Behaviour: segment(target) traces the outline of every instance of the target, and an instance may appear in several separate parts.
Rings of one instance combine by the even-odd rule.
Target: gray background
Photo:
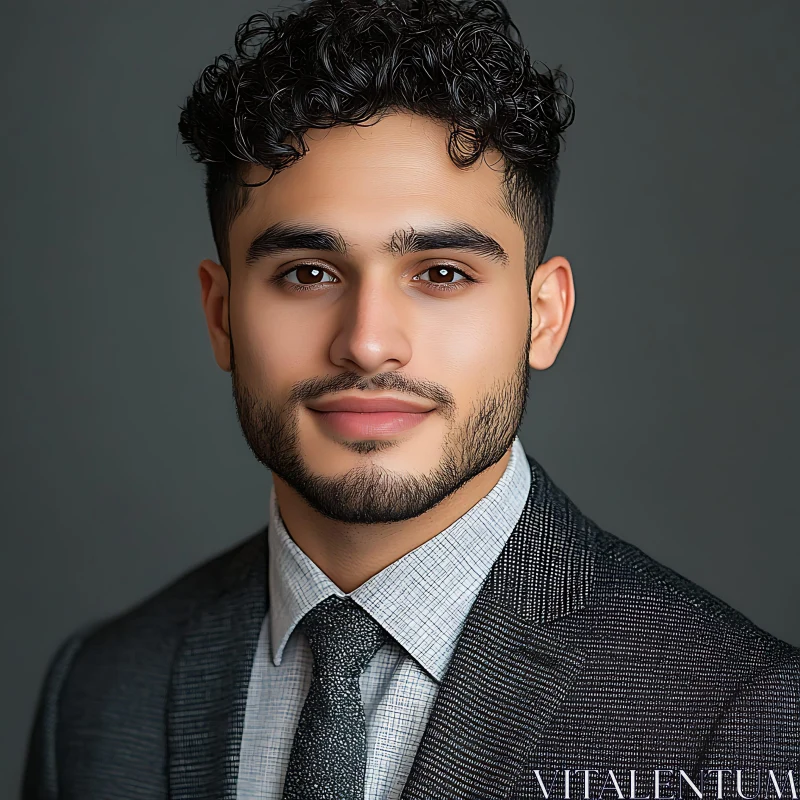
[[[798,297],[798,94],[800,2],[536,2],[513,0],[509,5],[533,57],[566,70],[575,81],[576,123],[569,129],[550,254],[564,254],[573,264],[578,298],[570,334],[554,368],[533,374],[522,441],[578,506],[595,521],[723,598],[772,633],[800,646],[800,615],[796,592],[800,548],[796,510],[800,392],[795,314]],[[176,133],[179,107],[202,68],[232,44],[235,27],[254,11],[273,8],[234,0],[193,0],[62,3],[45,0],[4,9],[2,25],[3,290],[0,294],[4,375],[2,473],[2,730],[0,796],[14,793],[40,681],[56,646],[77,626],[135,603],[201,561],[253,533],[266,521],[269,482],[239,433],[227,375],[214,364],[201,309],[196,264],[215,253],[205,214],[201,168],[190,161]]]

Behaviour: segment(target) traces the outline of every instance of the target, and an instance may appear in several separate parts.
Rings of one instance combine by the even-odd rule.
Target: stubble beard
[[[290,402],[280,406],[259,397],[241,381],[236,369],[232,341],[231,346],[232,389],[238,418],[244,437],[257,460],[285,481],[313,508],[329,519],[351,524],[372,524],[396,522],[414,518],[434,507],[470,480],[500,460],[512,444],[525,412],[529,383],[529,336],[514,372],[473,401],[469,414],[461,422],[453,423],[455,408],[444,405],[445,418],[450,418],[439,464],[428,474],[398,474],[376,464],[365,464],[333,477],[316,475],[309,471],[301,452],[298,429],[299,402]],[[393,389],[405,384],[405,378],[393,373],[383,373],[367,381],[356,376],[345,377],[339,388]],[[391,440],[359,440],[342,444],[354,452],[365,454],[396,446]]]

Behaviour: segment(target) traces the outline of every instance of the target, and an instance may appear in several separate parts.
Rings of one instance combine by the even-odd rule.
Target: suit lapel
[[[221,591],[194,614],[189,621],[174,661],[167,710],[169,800],[235,800],[240,750],[250,673],[262,623],[266,612],[266,530],[244,543],[228,564],[220,581]]]
[[[553,483],[538,463],[528,455],[532,473],[531,490],[523,513],[473,605],[442,683],[402,796],[402,800],[470,800],[505,798],[526,754],[530,752],[566,695],[585,658],[582,614],[575,614],[587,601],[593,570],[589,541],[595,528]]]

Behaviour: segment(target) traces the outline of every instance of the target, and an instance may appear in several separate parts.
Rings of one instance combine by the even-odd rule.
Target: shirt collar
[[[501,478],[488,494],[446,529],[379,572],[348,595],[364,609],[437,681],[442,680],[466,618],[485,579],[520,517],[530,489],[531,471],[521,440],[515,437],[509,462]],[[276,666],[280,665],[286,644],[295,627],[308,611],[331,594],[346,596],[291,539],[280,515],[273,487],[270,497],[270,520],[268,528],[270,617],[272,657]]]

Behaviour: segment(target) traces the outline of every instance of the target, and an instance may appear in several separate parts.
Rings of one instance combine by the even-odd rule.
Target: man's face
[[[527,390],[531,316],[525,273],[523,231],[501,206],[502,170],[483,161],[468,170],[458,168],[447,154],[445,126],[419,116],[399,112],[369,127],[344,126],[308,132],[309,151],[297,162],[251,192],[251,201],[231,227],[230,354],[234,396],[243,433],[256,457],[324,516],[348,523],[389,523],[419,516],[500,459],[510,447],[523,414]],[[326,402],[351,399],[386,398],[411,402],[413,409],[366,413],[325,410]],[[255,166],[245,177],[251,183],[266,179],[268,170]],[[252,245],[266,229],[271,231],[251,252]]]

